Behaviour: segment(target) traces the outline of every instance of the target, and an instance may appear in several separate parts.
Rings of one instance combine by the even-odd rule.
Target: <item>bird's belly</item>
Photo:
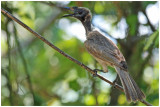
[[[95,57],[92,55],[99,63],[104,65],[104,64],[108,66],[112,66],[114,65],[106,61],[104,61],[96,57]]]

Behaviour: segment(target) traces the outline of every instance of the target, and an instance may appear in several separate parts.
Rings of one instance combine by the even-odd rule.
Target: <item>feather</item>
[[[120,78],[122,85],[124,89],[125,94],[128,102],[132,102],[130,101],[135,102],[138,100],[141,100],[145,98],[145,97],[144,93],[140,90],[136,83],[127,71],[126,73],[125,71],[120,69],[120,68],[115,66],[117,72]]]

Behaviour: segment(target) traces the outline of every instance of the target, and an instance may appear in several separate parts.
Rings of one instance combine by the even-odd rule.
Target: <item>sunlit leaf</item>
[[[104,8],[103,8],[101,3],[99,2],[98,1],[95,5],[94,10],[95,8],[95,12],[100,13],[102,13],[104,10]]]
[[[101,105],[103,105],[107,103],[108,101],[108,95],[107,97],[106,93],[102,93],[98,95],[98,103]]]
[[[118,98],[118,103],[122,105],[123,104],[127,101],[126,100],[125,95],[121,94]]]
[[[84,100],[85,104],[89,106],[95,105],[96,103],[95,99],[93,95],[85,95]]]

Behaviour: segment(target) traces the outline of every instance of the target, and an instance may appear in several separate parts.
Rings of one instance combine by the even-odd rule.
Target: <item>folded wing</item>
[[[92,31],[94,32],[89,33],[87,37],[88,37],[84,44],[85,44],[85,46],[88,52],[95,57],[104,61],[109,62],[113,65],[120,67],[124,69],[128,68],[127,67],[127,63],[126,65],[125,60],[122,54],[117,47],[112,41],[105,37],[103,35],[96,31]]]

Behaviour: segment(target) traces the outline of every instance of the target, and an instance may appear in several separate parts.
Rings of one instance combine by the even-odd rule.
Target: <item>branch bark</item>
[[[11,14],[7,11],[5,9],[1,8],[1,12],[5,15],[11,19],[15,21],[26,29],[30,32],[35,36],[44,42],[58,52],[67,58],[80,66],[85,69],[89,72],[93,74],[96,74],[94,71],[95,70],[93,70],[77,60],[73,58],[69,55],[61,50],[57,47],[51,43],[39,34],[38,33],[34,31],[29,27],[18,19]],[[115,84],[105,78],[99,74],[97,74],[97,76],[98,77],[102,80],[103,80],[113,86],[114,84],[115,88],[116,88],[124,92],[123,88],[119,85],[117,84]],[[148,106],[152,106],[151,104],[144,100],[141,100],[143,101],[139,101]]]

